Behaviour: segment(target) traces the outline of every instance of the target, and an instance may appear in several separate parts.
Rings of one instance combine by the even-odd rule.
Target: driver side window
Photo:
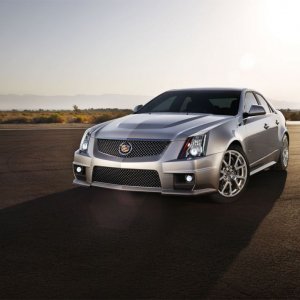
[[[249,113],[250,109],[252,105],[258,105],[258,103],[253,93],[251,92],[247,92],[245,98],[244,108],[244,112]]]

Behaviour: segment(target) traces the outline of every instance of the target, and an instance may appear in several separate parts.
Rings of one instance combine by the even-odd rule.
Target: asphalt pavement
[[[210,203],[207,196],[191,197],[162,196],[158,194],[134,193],[93,188],[76,187],[71,184],[73,179],[71,165],[74,151],[78,146],[83,129],[19,130],[0,131],[0,298],[103,298],[107,299],[126,298],[294,298],[300,298],[300,126],[290,126],[291,139],[289,172],[265,171],[251,177],[247,192],[241,200],[235,203],[223,205]]]

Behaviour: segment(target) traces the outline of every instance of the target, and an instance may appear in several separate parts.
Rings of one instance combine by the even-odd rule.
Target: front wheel
[[[230,147],[225,153],[222,162],[220,170],[219,183],[219,188],[217,193],[211,195],[213,201],[219,203],[228,203],[233,202],[239,199],[242,193],[245,189],[249,179],[249,165],[246,156],[243,151],[241,147],[235,145]]]

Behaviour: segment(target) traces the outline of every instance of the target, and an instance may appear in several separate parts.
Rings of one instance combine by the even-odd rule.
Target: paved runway
[[[211,204],[206,197],[194,198],[169,197],[153,194],[120,192],[94,188],[73,187],[71,165],[73,152],[78,146],[83,130],[40,130],[0,131],[0,298],[173,298],[300,298],[300,126],[290,126],[291,140],[291,155],[288,173],[265,171],[252,177],[247,191],[241,201],[226,205]]]

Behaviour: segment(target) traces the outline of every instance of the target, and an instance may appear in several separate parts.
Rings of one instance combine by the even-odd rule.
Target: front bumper
[[[214,192],[218,190],[219,182],[219,173],[221,164],[223,157],[223,153],[218,153],[192,160],[178,160],[164,161],[160,160],[143,162],[139,161],[133,162],[116,161],[83,155],[79,151],[75,151],[73,165],[85,167],[85,180],[75,177],[74,184],[86,186],[93,186],[118,190],[149,192],[156,192],[164,194],[181,195],[196,195]],[[115,168],[150,170],[154,170],[158,172],[161,184],[161,187],[146,187],[112,184],[93,181],[93,168],[96,166]],[[194,183],[189,189],[181,188],[176,185],[176,178],[182,174],[194,174]]]

